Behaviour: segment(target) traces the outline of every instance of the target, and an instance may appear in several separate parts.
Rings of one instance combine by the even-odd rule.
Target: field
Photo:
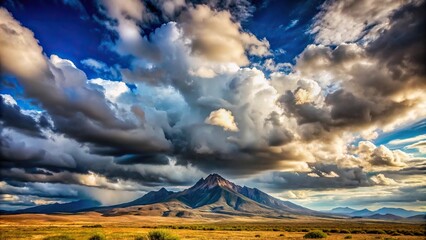
[[[330,235],[325,239],[350,239],[425,239],[425,223],[396,223],[355,219],[343,220],[311,218],[285,219],[248,218],[234,217],[225,219],[197,218],[186,218],[128,215],[124,216],[104,217],[97,213],[86,213],[69,215],[65,214],[48,215],[40,214],[0,215],[0,240],[27,239],[46,239],[50,236],[66,235],[72,239],[87,239],[96,234],[104,235],[108,240],[123,239],[132,240],[139,236],[145,236],[148,232],[158,229],[165,229],[181,239],[210,239],[215,240],[238,239],[302,239],[306,232],[313,230],[321,230]]]

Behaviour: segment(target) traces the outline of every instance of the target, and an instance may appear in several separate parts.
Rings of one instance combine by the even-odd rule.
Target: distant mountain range
[[[58,203],[42,205],[37,206],[15,211],[12,213],[54,213],[58,212],[71,213],[77,212],[86,209],[91,208],[98,207],[101,205],[99,202],[91,200],[78,200],[80,201],[76,201],[67,203],[61,203],[63,204]]]
[[[273,197],[256,188],[236,185],[217,174],[211,174],[206,179],[202,178],[193,186],[185,190],[177,192],[169,191],[163,188],[157,191],[151,191],[139,198],[129,202],[111,206],[100,206],[100,203],[92,200],[84,200],[62,204],[58,203],[38,206],[7,213],[70,213],[94,211],[99,212],[106,216],[121,215],[132,215],[192,217],[206,217],[217,218],[235,216],[260,216],[278,218],[290,218],[302,215],[305,216],[338,217],[360,217],[373,219],[394,220],[398,220],[403,219],[420,221],[426,218],[423,212],[410,211],[400,208],[382,208],[376,211],[371,211],[367,209],[358,210],[347,207],[339,207],[326,212],[315,211],[298,205],[288,201],[284,201]]]
[[[334,214],[346,215],[352,217],[360,217],[376,219],[389,219],[393,218],[395,220],[399,218],[407,218],[416,217],[421,218],[422,214],[426,216],[425,212],[414,211],[408,210],[401,208],[386,208],[388,207],[381,208],[375,211],[370,210],[365,208],[366,209],[357,210],[352,208],[346,207],[338,207],[326,212]]]

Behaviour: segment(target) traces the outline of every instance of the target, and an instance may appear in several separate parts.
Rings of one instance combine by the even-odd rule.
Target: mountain
[[[242,187],[231,182],[216,174],[210,174],[207,178],[202,178],[191,187],[180,192],[171,192],[163,188],[158,191],[153,191],[146,194],[140,198],[130,202],[113,206],[99,208],[98,211],[106,215],[129,214],[136,214],[140,215],[151,214],[158,214],[163,211],[162,215],[173,216],[190,216],[211,214],[242,215],[260,215],[272,217],[277,217],[292,214],[315,215],[320,215],[322,214],[287,201],[283,201],[273,197],[255,188]]]
[[[137,205],[144,205],[156,203],[166,201],[174,192],[166,190],[165,188],[161,188],[161,189],[157,191],[153,191],[149,192],[143,196],[142,197],[130,202],[122,204],[116,205],[116,207],[125,207]]]
[[[336,207],[338,208],[334,208],[328,211],[329,213],[340,214],[349,214],[356,211],[355,209],[347,207]]]
[[[283,201],[273,197],[263,192],[256,188],[249,188],[245,186],[238,192],[245,196],[257,202],[270,207],[274,209],[278,209],[291,212],[297,212],[312,213],[313,211],[288,201]]]
[[[424,215],[426,213],[422,212],[408,210],[401,208],[388,208],[384,207],[374,211],[367,209],[358,210],[347,207],[338,207],[328,211],[328,213],[339,214],[355,217],[366,217],[371,218],[371,216],[379,217],[385,215],[392,215],[404,218],[408,218],[414,216],[420,215]]]
[[[66,213],[71,213],[78,212],[83,210],[101,206],[100,205],[100,203],[96,201],[92,200],[78,200],[80,201],[75,201],[67,203],[61,203],[63,204],[58,203],[42,205],[28,208],[14,211],[10,213],[57,213],[61,212]]]
[[[364,217],[374,215],[374,212],[369,210],[369,209],[364,208],[366,209],[364,209],[355,211],[349,214],[350,216],[357,217]]]
[[[375,211],[374,212],[374,213],[385,214],[391,214],[403,217],[409,217],[421,214],[425,214],[422,212],[408,210],[401,208],[382,208]]]

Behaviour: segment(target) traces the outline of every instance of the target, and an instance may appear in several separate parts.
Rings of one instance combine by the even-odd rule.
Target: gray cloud
[[[314,189],[321,190],[341,188],[352,188],[373,186],[380,183],[376,183],[372,181],[366,172],[364,172],[362,168],[354,167],[356,168],[340,168],[335,165],[319,165],[311,166],[311,172],[273,172],[265,176],[260,177],[253,180],[255,184],[262,186],[274,192],[280,192],[284,190],[309,189]]]
[[[41,115],[37,122],[33,117],[28,115],[24,114],[18,105],[11,105],[5,102],[4,96],[0,96],[0,113],[2,125],[5,127],[10,127],[18,129],[30,135],[42,137],[41,127],[45,127],[47,121],[45,117]]]

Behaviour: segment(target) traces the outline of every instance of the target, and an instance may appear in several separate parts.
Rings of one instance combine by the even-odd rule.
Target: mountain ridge
[[[72,213],[82,211],[88,209],[95,208],[101,206],[101,203],[97,201],[84,199],[85,200],[71,201],[73,202],[63,203],[57,203],[41,205],[13,211],[7,213],[60,213],[58,212],[65,213]]]
[[[338,207],[332,209],[328,211],[329,213],[345,215],[353,217],[366,217],[371,218],[389,215],[392,215],[397,216],[403,218],[409,218],[415,216],[421,215],[425,215],[426,213],[426,212],[415,211],[403,209],[404,208],[397,208],[383,207],[374,211],[370,210],[366,208],[359,210],[347,207]]]

